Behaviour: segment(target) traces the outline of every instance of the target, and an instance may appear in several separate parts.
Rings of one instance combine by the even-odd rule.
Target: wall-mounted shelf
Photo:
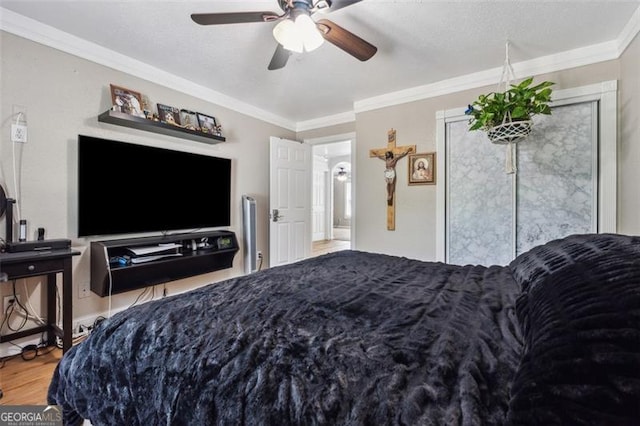
[[[230,231],[215,230],[147,237],[98,241],[91,242],[91,279],[90,285],[93,292],[103,297],[137,289],[232,267],[233,259],[239,248],[235,233]],[[174,255],[136,264],[135,256],[130,256],[130,261],[123,264],[118,260],[132,254],[131,250],[136,248],[156,246],[160,249],[167,247],[167,243],[171,245],[170,250]],[[174,245],[179,247],[174,249]]]
[[[121,126],[160,134],[212,144],[222,142],[227,140],[223,137],[179,127],[172,125],[116,111],[108,110],[98,116],[98,121]]]

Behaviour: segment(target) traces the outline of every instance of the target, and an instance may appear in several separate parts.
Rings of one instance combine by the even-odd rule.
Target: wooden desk
[[[38,333],[47,332],[47,340],[49,345],[55,345],[55,336],[62,338],[63,346],[63,352],[67,351],[72,345],[72,317],[73,313],[72,304],[73,295],[72,284],[72,256],[79,255],[79,251],[68,249],[61,250],[35,251],[12,253],[0,253],[0,272],[7,273],[9,281],[16,279],[38,276],[46,276],[47,287],[46,292],[47,296],[46,307],[47,312],[46,319],[46,324],[28,329],[0,336],[0,343],[6,342]],[[57,273],[62,273],[62,329],[57,324],[56,301],[56,277]]]

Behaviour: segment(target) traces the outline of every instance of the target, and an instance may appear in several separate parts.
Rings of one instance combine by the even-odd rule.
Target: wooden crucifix
[[[369,152],[370,157],[375,157],[385,161],[386,168],[384,174],[387,192],[387,230],[395,230],[395,198],[396,176],[395,167],[398,161],[403,157],[412,152],[416,152],[416,145],[396,146],[396,132],[393,128],[388,131],[388,142],[386,148],[372,149]]]

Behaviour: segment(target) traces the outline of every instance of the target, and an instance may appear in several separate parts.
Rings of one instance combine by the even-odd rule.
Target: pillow
[[[613,250],[626,255],[633,254],[636,259],[640,258],[640,238],[617,234],[576,234],[564,238],[555,240],[536,247],[516,257],[509,265],[513,276],[523,292],[527,292],[540,281],[560,270],[576,262],[589,262],[593,261],[603,254]]]
[[[594,241],[589,237],[572,238],[572,244],[554,243],[553,252],[559,253],[558,247],[571,247],[572,256],[560,255],[551,257],[550,266],[526,261],[528,272],[520,275],[527,290],[518,297],[516,310],[523,332],[524,343],[523,356],[512,385],[508,419],[508,425],[640,425],[640,257],[636,247],[629,249],[630,239],[608,236]],[[587,245],[581,249],[576,246],[581,239]],[[614,249],[621,241],[626,248],[620,250]],[[539,259],[551,251],[538,251]],[[517,267],[521,267],[525,264],[521,258]]]

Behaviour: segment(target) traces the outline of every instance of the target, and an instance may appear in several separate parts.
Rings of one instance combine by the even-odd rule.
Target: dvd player
[[[67,239],[54,239],[50,240],[42,240],[23,242],[10,242],[6,244],[7,251],[13,253],[17,252],[36,251],[56,250],[69,249],[71,246],[71,240]]]

